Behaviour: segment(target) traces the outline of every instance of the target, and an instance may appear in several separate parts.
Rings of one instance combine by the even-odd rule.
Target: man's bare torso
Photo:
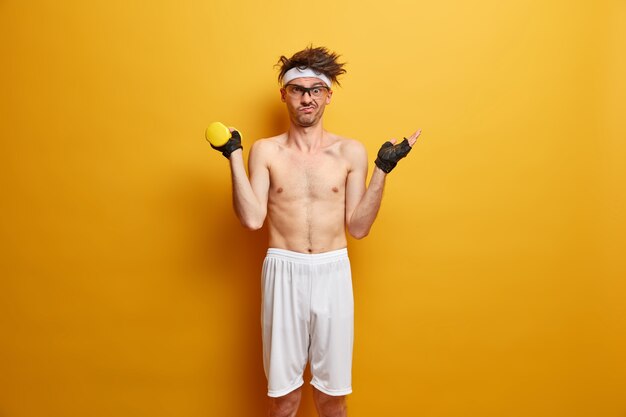
[[[351,169],[351,162],[348,152],[354,141],[346,139],[330,134],[326,135],[320,147],[311,151],[299,149],[287,140],[287,134],[263,140],[269,173],[268,212],[269,246],[305,253],[319,253],[347,247],[345,228],[346,208],[346,180]]]

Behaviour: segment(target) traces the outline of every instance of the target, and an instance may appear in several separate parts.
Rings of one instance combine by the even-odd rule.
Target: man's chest
[[[317,199],[336,198],[344,195],[348,168],[347,161],[335,155],[322,153],[317,155],[296,156],[286,155],[273,161],[270,168],[270,193],[278,197],[288,199],[310,198]]]

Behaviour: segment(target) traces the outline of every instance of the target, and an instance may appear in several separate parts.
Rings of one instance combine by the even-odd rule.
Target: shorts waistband
[[[327,252],[311,254],[309,254],[276,248],[269,248],[267,251],[267,257],[271,257],[281,259],[304,263],[312,264],[325,263],[339,260],[348,259],[348,253],[347,248],[343,248]]]

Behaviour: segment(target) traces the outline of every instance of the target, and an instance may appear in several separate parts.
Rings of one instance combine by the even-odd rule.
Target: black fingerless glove
[[[398,161],[406,156],[412,149],[406,137],[403,141],[395,145],[388,141],[382,145],[377,155],[377,159],[375,161],[376,166],[386,173],[389,173],[397,165]]]
[[[241,142],[241,136],[238,131],[235,130],[231,132],[231,138],[223,145],[218,147],[211,145],[212,148],[217,150],[221,152],[228,159],[233,152],[238,149],[243,149]]]

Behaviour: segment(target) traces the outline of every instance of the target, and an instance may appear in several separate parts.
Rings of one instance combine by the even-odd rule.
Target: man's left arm
[[[395,167],[398,161],[406,156],[416,142],[421,132],[417,131],[397,145],[395,140],[385,142],[378,153],[375,167],[368,187],[364,188],[367,174],[367,155],[362,145],[360,151],[353,154],[352,166],[346,181],[346,222],[349,234],[358,239],[367,236],[371,228],[380,208],[386,177],[391,170]]]

